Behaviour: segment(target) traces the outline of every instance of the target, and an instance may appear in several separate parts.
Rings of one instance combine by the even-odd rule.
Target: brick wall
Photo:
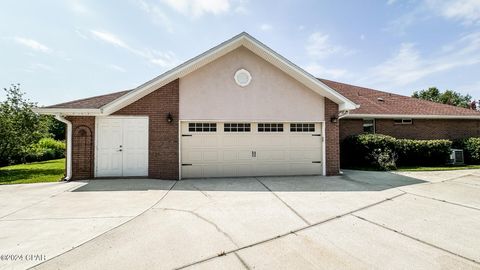
[[[94,149],[95,127],[95,117],[77,116],[70,116],[65,119],[72,121],[72,180],[90,179],[94,177]]]
[[[375,124],[376,133],[388,135],[398,138],[419,139],[448,139],[452,140],[469,137],[480,137],[480,120],[458,120],[436,119],[413,119],[413,125],[395,125],[393,119],[376,119]],[[343,139],[348,136],[363,133],[363,121],[360,119],[342,119],[340,122],[340,138]]]
[[[325,133],[326,169],[326,175],[338,175],[340,168],[340,161],[339,138],[339,122],[333,124],[330,119],[333,117],[338,117],[338,104],[337,104],[326,98],[325,99]]]
[[[179,158],[178,151],[179,144],[178,137],[179,125],[178,127],[179,104],[179,80],[177,79],[133,103],[112,114],[113,115],[126,115],[149,116],[149,178],[172,179],[178,179],[179,175]],[[172,113],[174,120],[171,124],[166,121],[168,113]]]

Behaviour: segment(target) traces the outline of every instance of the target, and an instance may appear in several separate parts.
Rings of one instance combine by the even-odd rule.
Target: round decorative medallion
[[[240,69],[235,73],[234,77],[235,81],[239,86],[244,87],[249,85],[251,81],[252,77],[250,73],[246,70],[244,69]]]

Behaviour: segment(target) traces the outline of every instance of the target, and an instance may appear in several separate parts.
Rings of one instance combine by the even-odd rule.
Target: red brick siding
[[[325,99],[325,133],[326,169],[326,175],[338,175],[340,168],[340,162],[339,139],[339,122],[335,123],[330,122],[332,117],[338,118],[338,104],[337,104],[326,98]]]
[[[393,119],[376,119],[375,124],[376,133],[388,135],[398,138],[419,139],[449,139],[451,140],[469,137],[480,137],[480,120],[461,120],[433,119],[413,119],[413,125],[395,125]],[[340,136],[341,140],[350,135],[362,134],[363,130],[363,121],[360,119],[342,119],[340,122]]]
[[[72,176],[71,180],[90,179],[94,177],[94,149],[95,127],[95,117],[75,116],[70,116],[66,119],[72,122]]]
[[[177,79],[135,102],[112,114],[115,115],[126,115],[149,116],[149,178],[172,179],[179,179],[179,147],[178,135],[179,128],[178,124],[179,106],[179,80]],[[166,121],[168,113],[172,113],[174,120],[171,124]]]

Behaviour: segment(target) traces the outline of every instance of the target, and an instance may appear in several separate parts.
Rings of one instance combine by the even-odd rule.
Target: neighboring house
[[[364,133],[375,133],[389,135],[397,138],[420,139],[448,139],[452,140],[470,137],[480,137],[480,112],[474,110],[443,104],[428,101],[367,88],[350,85],[332,81],[319,79],[324,83],[344,96],[360,106],[358,109],[352,110],[340,120],[340,141],[350,135],[354,135]]]
[[[440,104],[437,111],[422,110],[409,103],[394,108],[405,108],[402,112],[385,106],[409,98],[315,78],[246,33],[242,33],[227,41],[134,89],[60,104],[36,109],[38,113],[55,115],[57,119],[67,124],[67,154],[66,179],[84,179],[98,177],[147,177],[165,179],[242,176],[277,175],[337,175],[340,168],[339,145],[340,137],[373,129],[396,130],[395,119],[413,120],[413,126],[419,125],[416,115],[421,115],[470,118],[471,124],[477,124],[471,135],[478,135],[480,114]],[[378,99],[375,93],[381,93],[385,104],[377,105]],[[385,118],[388,113],[390,120],[377,120],[372,123],[364,120]],[[387,124],[382,121],[391,121],[392,127]],[[430,102],[417,101],[433,106]],[[463,132],[470,132],[470,127]]]

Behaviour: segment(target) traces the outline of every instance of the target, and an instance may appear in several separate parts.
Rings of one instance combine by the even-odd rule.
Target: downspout
[[[62,180],[67,181],[71,180],[72,174],[72,123],[65,118],[61,115],[56,113],[55,118],[59,121],[65,123],[67,126],[67,135],[66,146],[67,150],[66,175],[64,179]]]

